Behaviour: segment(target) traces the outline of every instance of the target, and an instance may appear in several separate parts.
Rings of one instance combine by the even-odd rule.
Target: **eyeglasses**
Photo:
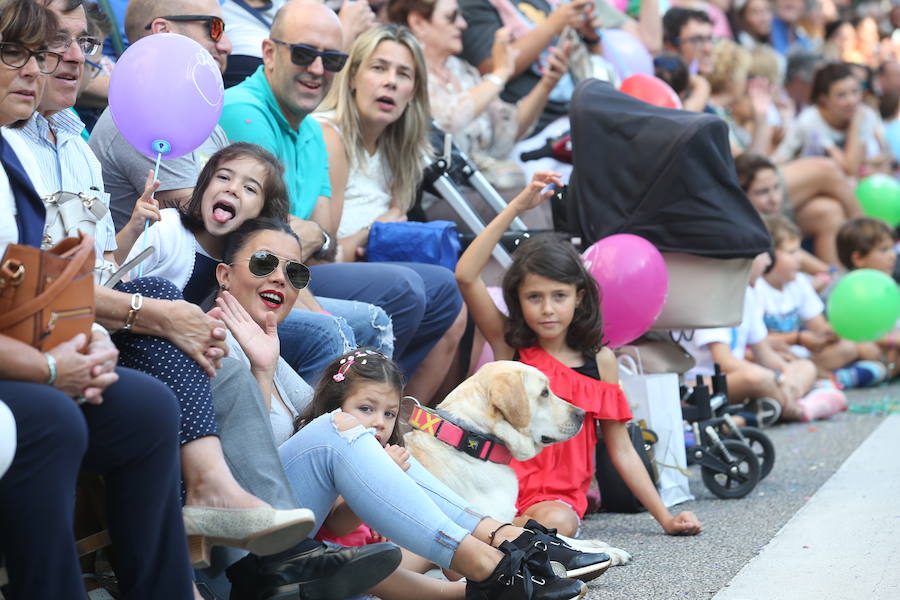
[[[225,29],[224,21],[220,17],[209,15],[175,15],[171,16],[166,16],[156,17],[175,22],[206,22],[208,29],[208,34],[212,41],[216,42],[220,41]],[[152,26],[152,22],[143,29],[150,30]]]
[[[310,280],[310,271],[307,266],[299,262],[282,259],[270,252],[266,251],[257,251],[249,259],[249,270],[252,275],[256,277],[265,277],[269,275],[277,269],[280,263],[284,260],[284,272],[286,277],[294,288],[300,290],[305,289]]]
[[[89,56],[95,54],[102,44],[98,38],[90,36],[66,37],[61,35],[51,41],[49,48],[61,54],[66,52],[74,42],[79,47],[85,56]]]
[[[689,44],[695,47],[713,43],[716,39],[711,35],[697,35],[682,39],[675,37],[673,40],[676,45],[678,45],[682,43]]]
[[[31,57],[35,58],[40,72],[44,74],[51,74],[55,71],[62,59],[62,57],[59,53],[48,50],[33,51],[20,44],[12,42],[0,42],[0,60],[9,67],[18,68],[24,67],[27,64]]]
[[[321,57],[324,69],[331,72],[339,72],[344,67],[349,56],[341,52],[332,50],[321,51],[305,44],[294,44],[271,38],[270,39],[275,43],[287,46],[290,48],[292,63],[296,65],[306,67],[310,65],[319,57]]]
[[[96,79],[103,71],[103,66],[97,63],[90,60],[85,60],[85,64],[87,73],[90,80]]]

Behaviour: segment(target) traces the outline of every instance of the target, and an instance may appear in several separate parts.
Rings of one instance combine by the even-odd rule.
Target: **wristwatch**
[[[323,227],[321,231],[323,238],[323,242],[319,249],[311,256],[321,259],[326,257],[332,247],[332,238],[328,233]]]

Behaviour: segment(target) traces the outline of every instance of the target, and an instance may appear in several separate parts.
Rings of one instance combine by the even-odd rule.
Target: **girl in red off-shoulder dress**
[[[700,532],[700,521],[688,510],[673,516],[664,505],[628,437],[625,423],[632,417],[627,401],[618,384],[618,369],[612,350],[602,346],[602,324],[598,286],[569,242],[551,234],[528,239],[515,251],[514,261],[503,279],[503,293],[509,314],[508,318],[496,307],[480,277],[493,249],[515,217],[551,196],[550,184],[562,186],[558,173],[537,172],[527,187],[503,210],[473,242],[459,260],[455,274],[469,311],[498,360],[517,360],[540,369],[549,378],[551,391],[561,398],[585,410],[587,416],[580,432],[568,441],[548,446],[532,460],[511,463],[519,479],[516,525],[521,525],[531,518],[568,536],[575,535],[587,508],[586,496],[595,467],[596,423],[600,427],[613,464],[631,491],[670,535],[692,535]]]

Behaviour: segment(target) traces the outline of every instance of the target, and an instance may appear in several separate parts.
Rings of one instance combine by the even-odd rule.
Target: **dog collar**
[[[506,465],[513,459],[508,447],[494,437],[468,430],[448,419],[446,415],[439,414],[417,405],[413,410],[408,421],[409,425],[413,428],[431,435],[468,455],[481,460]]]

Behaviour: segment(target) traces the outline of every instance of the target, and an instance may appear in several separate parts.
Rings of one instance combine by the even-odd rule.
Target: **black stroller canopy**
[[[574,169],[556,228],[581,235],[585,247],[604,237],[618,233],[631,233],[645,238],[663,252],[680,252],[715,258],[751,258],[771,247],[770,238],[759,216],[738,184],[729,147],[727,124],[716,116],[656,107],[619,92],[606,82],[590,79],[580,83],[573,95],[570,114],[572,140],[574,148]]]

